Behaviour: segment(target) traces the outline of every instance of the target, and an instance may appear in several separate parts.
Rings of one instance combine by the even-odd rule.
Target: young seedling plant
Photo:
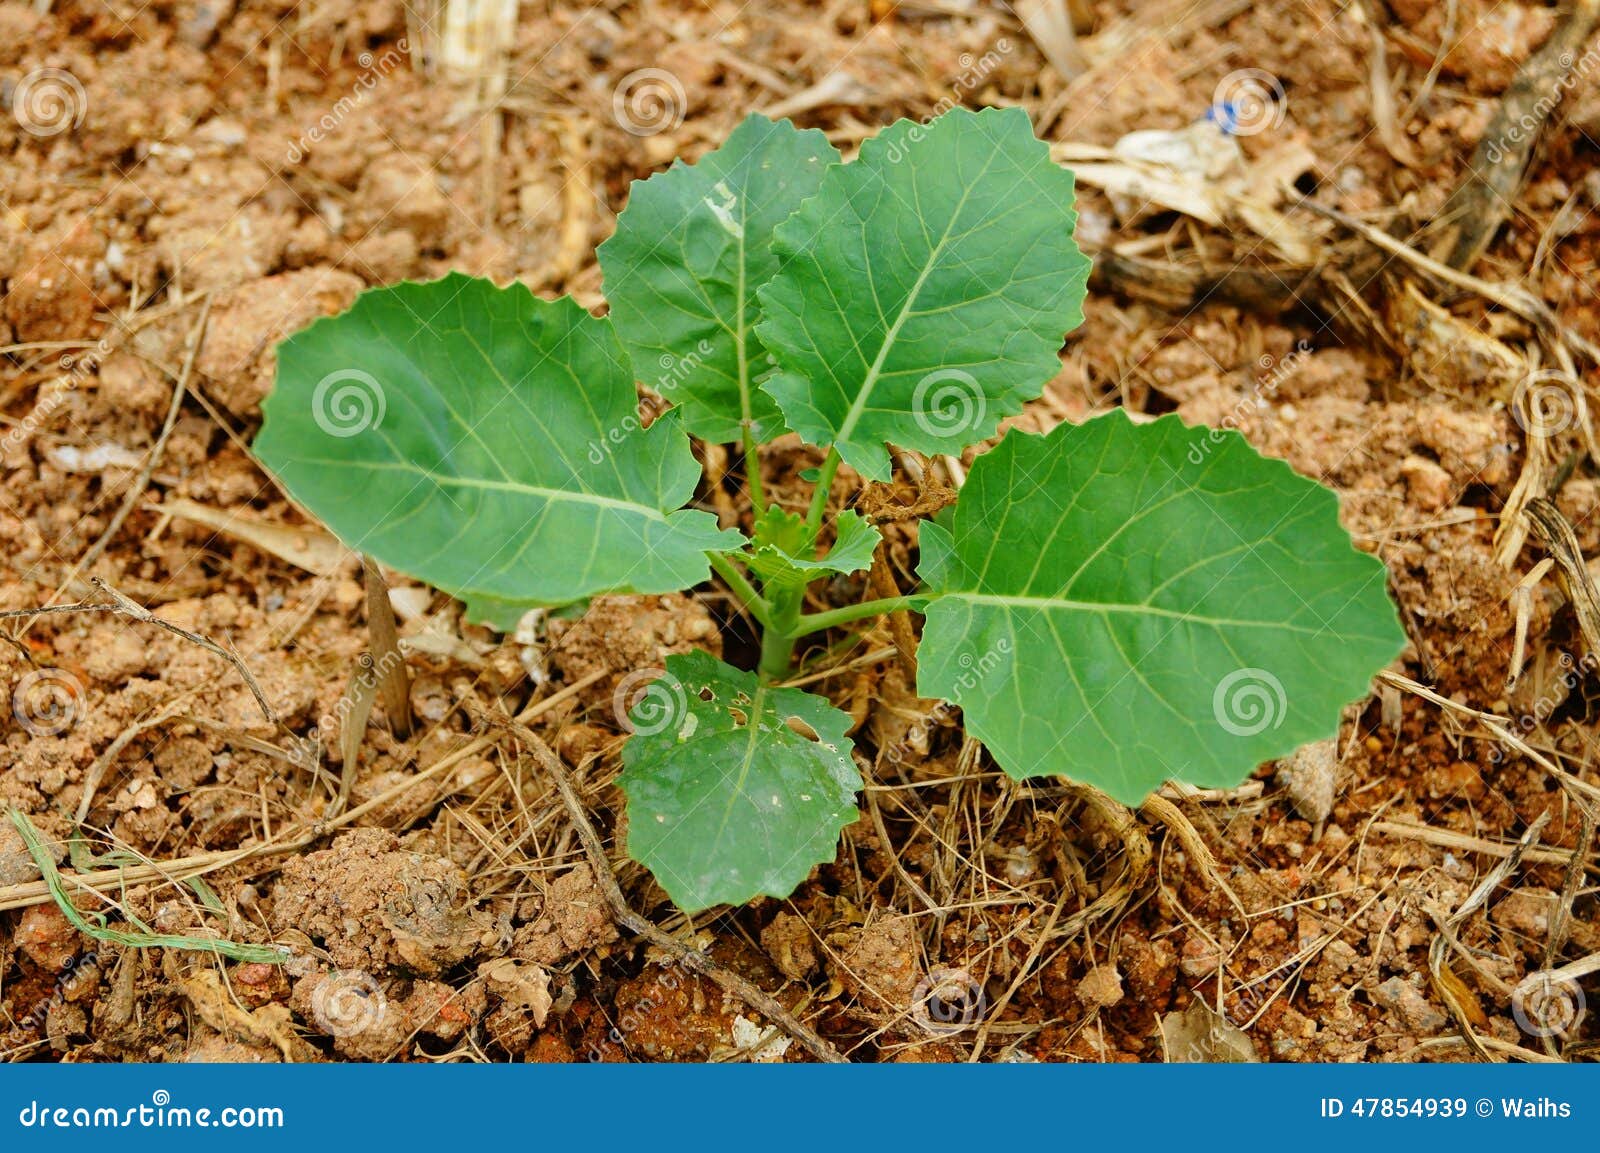
[[[869,567],[880,532],[858,512],[831,508],[832,482],[842,466],[873,482],[891,479],[889,447],[952,456],[989,439],[1058,373],[1064,335],[1080,324],[1089,264],[1074,242],[1073,182],[1019,110],[952,111],[929,123],[896,122],[845,163],[822,133],[751,115],[717,151],[637,183],[600,258],[609,315],[462,275],[374,290],[284,342],[256,451],[292,495],[353,547],[462,599],[469,619],[509,631],[531,608],[575,605],[598,594],[678,592],[719,576],[762,629],[759,667],[743,671],[700,651],[668,657],[658,677],[634,696],[620,782],[628,808],[627,847],[685,911],[791,893],[817,863],[831,860],[863,786],[845,713],[821,696],[789,686],[797,641],[900,610],[923,615],[916,690],[961,707],[965,728],[1013,779],[1067,775],[1133,806],[1166,780],[1231,788],[1260,763],[1337,732],[1339,713],[1403,645],[1380,561],[1353,548],[1330,491],[1255,453],[1238,433],[1187,426],[1171,415],[1139,423],[1120,410],[1038,436],[1012,430],[974,461],[955,506],[919,524],[919,586],[909,594],[829,607],[807,591]],[[690,506],[701,475],[689,438],[742,445],[751,517],[748,535]],[[824,453],[809,500],[789,508],[762,491],[761,448],[788,430]],[[645,427],[636,381],[674,406]]]

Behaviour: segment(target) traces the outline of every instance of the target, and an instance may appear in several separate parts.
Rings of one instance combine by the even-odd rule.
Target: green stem
[[[784,679],[790,671],[796,635],[794,629],[801,617],[804,589],[796,589],[775,595],[769,622],[765,623],[758,671],[763,680],[776,681]]]
[[[715,553],[707,553],[711,566],[723,579],[765,631],[772,629],[773,606],[759,594],[749,580],[726,555]]]
[[[789,638],[794,639],[863,618],[913,609],[927,598],[910,594],[894,597],[871,600],[819,613],[803,615],[794,618]]]
[[[831,491],[832,482],[842,460],[836,448],[830,448],[820,471],[806,520],[808,535],[814,540],[818,535]]]
[[[766,509],[757,443],[750,427],[746,422],[743,432],[744,461],[747,485],[751,498],[755,515],[758,519],[765,513]]]

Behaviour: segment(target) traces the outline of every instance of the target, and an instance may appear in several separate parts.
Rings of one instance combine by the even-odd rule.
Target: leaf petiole
[[[757,440],[749,422],[745,421],[743,432],[744,463],[747,487],[750,495],[755,516],[759,519],[766,511]]]
[[[814,541],[819,535],[822,521],[830,494],[832,482],[841,462],[841,458],[836,448],[831,447],[820,469],[806,521],[806,525],[809,538]]]
[[[711,566],[723,579],[749,612],[764,629],[772,628],[772,606],[755,588],[744,574],[726,555],[715,553],[707,553]]]
[[[798,616],[788,634],[791,639],[801,637],[862,618],[909,610],[917,611],[929,598],[925,595],[905,595],[894,597],[876,599],[823,612]]]

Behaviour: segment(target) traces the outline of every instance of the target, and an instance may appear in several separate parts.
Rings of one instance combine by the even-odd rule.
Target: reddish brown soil
[[[1241,141],[1249,163],[1308,149],[1297,189],[1400,234],[1438,212],[1511,79],[1558,17],[1541,3],[1460,0],[1448,45],[1442,5],[1094,3],[1089,74],[1068,86],[1003,6],[986,3],[538,3],[521,7],[498,107],[442,71],[401,3],[293,5],[277,0],[59,1],[0,9],[0,611],[80,599],[97,576],[164,619],[236,650],[285,726],[269,725],[234,668],[167,630],[105,615],[39,617],[0,644],[0,687],[49,669],[68,723],[0,726],[0,795],[62,849],[95,764],[106,760],[84,823],[95,844],[159,863],[241,847],[262,851],[206,875],[220,913],[181,883],[136,883],[80,903],[162,932],[294,945],[291,965],[223,964],[200,952],[94,943],[42,896],[20,839],[0,821],[0,1058],[11,1060],[572,1060],[805,1059],[740,1000],[615,928],[552,783],[471,719],[497,700],[514,709],[595,676],[534,722],[576,775],[597,824],[619,841],[614,689],[625,674],[697,645],[748,660],[750,638],[715,587],[685,597],[602,600],[584,621],[505,639],[463,624],[451,602],[391,573],[409,644],[415,736],[395,738],[377,709],[351,787],[359,820],[323,829],[344,765],[328,727],[367,641],[362,579],[248,455],[278,338],[375,285],[458,269],[601,303],[594,254],[634,180],[716,144],[747,111],[784,105],[847,148],[898,115],[925,116],[946,100],[1026,106],[1048,140],[1110,146],[1131,129],[1183,129],[1242,68],[1273,76],[1285,95],[1282,121]],[[1575,804],[1544,767],[1420,697],[1389,689],[1351,707],[1321,783],[1263,766],[1252,789],[1178,804],[1217,866],[1211,873],[1168,825],[1049,782],[1009,783],[945,712],[909,693],[886,628],[870,644],[891,654],[828,685],[855,715],[872,788],[838,855],[790,899],[685,919],[640,869],[614,856],[632,907],[775,996],[854,1060],[1376,1060],[1466,1058],[1457,1014],[1492,1044],[1547,1050],[1514,1019],[1510,991],[1528,973],[1599,950],[1592,853]],[[1289,211],[1348,289],[1289,309],[1156,295],[1106,262],[1057,380],[1020,423],[1037,428],[1115,405],[1227,425],[1341,492],[1347,527],[1386,561],[1412,644],[1397,669],[1459,703],[1516,717],[1517,733],[1591,787],[1597,681],[1570,609],[1549,577],[1532,596],[1528,671],[1508,698],[1516,584],[1544,553],[1532,542],[1507,565],[1494,552],[1497,522],[1527,461],[1503,365],[1429,329],[1410,283],[1463,328],[1526,349],[1529,327],[1471,293],[1446,296],[1317,216]],[[1563,96],[1506,226],[1474,273],[1536,292],[1573,331],[1599,341],[1600,94],[1590,74]],[[1212,227],[1166,212],[1121,216],[1104,192],[1083,188],[1081,233],[1088,248],[1295,276],[1244,226]],[[1447,1004],[1427,959],[1440,926],[1542,813],[1539,846],[1454,933]],[[665,130],[640,137],[618,123],[612,90],[637,68],[666,69],[683,93]],[[1596,466],[1574,430],[1550,442],[1573,466],[1557,497],[1588,557],[1600,552]],[[87,566],[157,439],[206,301],[210,314],[174,429],[131,513]],[[72,79],[58,132],[15,113],[19,87],[48,68]],[[865,493],[847,476],[839,491],[874,511],[947,499],[937,475]],[[1401,143],[1386,148],[1374,117],[1372,20],[1379,18]],[[807,453],[790,445],[769,461],[768,490],[800,492]],[[732,521],[744,514],[731,485],[708,483],[702,503]],[[906,522],[885,525],[897,567],[909,572],[916,536]],[[1574,850],[1589,862],[1571,902],[1559,899]],[[1585,1021],[1565,1042],[1592,1054],[1595,1027]]]

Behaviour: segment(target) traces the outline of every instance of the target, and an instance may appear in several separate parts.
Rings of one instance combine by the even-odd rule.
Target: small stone
[[[760,933],[760,940],[763,949],[782,974],[793,980],[804,980],[816,970],[818,962],[813,932],[802,918],[786,911],[780,911]]]
[[[16,946],[38,966],[50,973],[57,973],[66,968],[77,954],[81,937],[58,907],[52,903],[29,906],[23,912],[13,939]]]
[[[343,267],[359,276],[372,285],[387,285],[403,280],[415,273],[420,257],[419,246],[415,236],[409,230],[399,229],[392,231],[372,233],[358,241],[350,250],[342,262]]]
[[[1557,894],[1549,888],[1530,887],[1513,891],[1491,908],[1490,917],[1492,922],[1518,939],[1518,943],[1526,947],[1542,946],[1549,933],[1550,919],[1556,908],[1558,900]]]
[[[1395,1011],[1406,1028],[1419,1035],[1431,1035],[1448,1023],[1445,1014],[1429,1003],[1416,987],[1401,977],[1395,976],[1374,989],[1374,997],[1385,1007]]]
[[[1113,964],[1101,964],[1091,969],[1078,984],[1077,991],[1078,998],[1087,1008],[1105,1008],[1117,1004],[1123,997],[1122,978]]]
[[[281,338],[308,325],[313,319],[345,310],[364,286],[359,279],[349,273],[325,268],[314,268],[255,280],[218,297],[194,367],[213,383],[217,399],[239,416],[255,416],[258,403],[269,391],[276,366],[276,344]]]
[[[1289,757],[1279,761],[1278,783],[1284,787],[1295,810],[1302,818],[1315,824],[1323,823],[1331,813],[1336,796],[1339,762],[1336,738],[1331,738],[1303,746]]]
[[[38,880],[41,874],[28,851],[20,832],[7,820],[0,820],[0,886],[9,886]]]
[[[160,411],[170,402],[171,387],[145,361],[128,352],[117,351],[108,355],[99,368],[98,374],[100,395],[112,409],[131,413],[154,413]]]
[[[1401,464],[1400,471],[1407,485],[1408,492],[1414,502],[1426,511],[1437,511],[1451,504],[1453,483],[1450,475],[1439,463],[1415,454],[1406,457]]]

